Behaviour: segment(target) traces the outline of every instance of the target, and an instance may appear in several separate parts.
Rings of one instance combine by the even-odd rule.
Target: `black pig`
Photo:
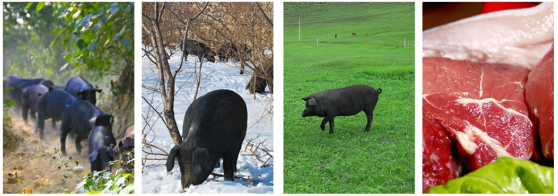
[[[203,43],[193,40],[186,40],[185,44],[185,48],[182,43],[181,41],[180,46],[184,54],[184,61],[186,61],[187,56],[190,54],[197,55],[201,63],[204,57],[209,61],[214,63],[215,59],[216,53]]]
[[[21,95],[22,95],[24,89],[29,86],[38,84],[42,84],[48,88],[51,88],[55,85],[52,81],[40,78],[34,79],[23,79],[19,77],[15,76],[7,76],[3,78],[3,89],[6,90],[12,88],[14,88],[13,89],[4,94],[4,96],[3,100],[10,99],[16,103],[16,109],[21,109],[22,107]]]
[[[52,90],[40,96],[37,102],[38,121],[38,125],[36,130],[40,132],[40,138],[45,141],[44,134],[44,120],[51,118],[52,122],[52,127],[55,128],[56,121],[62,120],[62,115],[69,105],[77,100],[77,98],[63,90]]]
[[[67,92],[68,92],[76,97],[80,100],[86,100],[93,104],[94,106],[96,103],[96,93],[98,93],[102,92],[102,89],[96,89],[89,83],[83,78],[78,76],[78,77],[71,78],[67,83],[65,88]]]
[[[113,116],[108,114],[103,114],[90,120],[91,125],[93,128],[89,134],[88,138],[89,152],[89,159],[91,163],[91,172],[96,171],[103,171],[101,170],[111,171],[111,167],[109,166],[109,162],[114,160],[114,152],[113,148],[116,144],[116,141],[114,137],[112,132]]]
[[[337,116],[347,116],[354,115],[362,111],[364,111],[367,117],[367,124],[364,130],[365,132],[369,131],[373,117],[373,112],[379,97],[379,95],[382,91],[381,88],[375,89],[369,86],[363,85],[356,85],[338,89],[333,89],[311,95],[301,99],[306,101],[306,106],[302,114],[303,117],[310,116],[315,116],[324,117],[320,126],[321,130],[325,130],[325,123],[329,121],[330,129],[330,134],[333,134],[334,124],[334,118]]]
[[[30,114],[33,120],[36,120],[37,104],[38,99],[41,95],[46,94],[49,90],[47,87],[41,84],[36,84],[38,85],[32,85],[24,89],[21,96],[22,108],[22,117],[25,123],[28,124],[28,115]]]
[[[182,137],[184,141],[179,146],[175,146],[170,152],[166,164],[168,172],[172,170],[174,166],[174,159],[178,159],[181,175],[181,183],[183,188],[187,188],[192,184],[196,185],[204,182],[213,170],[214,166],[218,163],[219,159],[223,158],[224,179],[230,181],[234,180],[234,173],[236,170],[237,161],[247,129],[247,110],[245,102],[239,95],[232,91],[228,90],[216,90],[198,98],[187,109],[184,120],[183,133]]]
[[[90,121],[92,118],[101,116],[105,114],[99,109],[91,103],[87,101],[79,100],[72,103],[64,112],[62,119],[61,132],[61,150],[64,156],[66,154],[66,150],[65,143],[68,133],[72,132],[76,134],[76,139],[75,141],[77,152],[81,154],[81,147],[80,143],[82,139],[88,138],[89,134],[93,127]],[[102,124],[105,126],[110,127],[110,124]]]

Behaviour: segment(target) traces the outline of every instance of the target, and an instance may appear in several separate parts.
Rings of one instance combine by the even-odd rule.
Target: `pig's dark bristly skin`
[[[51,118],[53,128],[55,128],[55,122],[62,120],[63,113],[67,108],[71,104],[77,100],[77,98],[63,90],[51,90],[45,94],[40,96],[37,102],[38,121],[38,125],[36,131],[40,131],[40,138],[45,141],[44,134],[44,120]]]
[[[113,135],[112,130],[112,126],[113,116],[109,114],[103,114],[95,118],[94,126],[90,133],[88,137],[89,153],[89,159],[91,163],[91,172],[96,171],[100,171],[104,170],[111,171],[111,167],[109,165],[109,161],[114,161],[114,152],[113,148],[116,144],[116,141]]]
[[[186,61],[187,56],[190,54],[198,56],[200,62],[202,61],[204,57],[209,61],[214,63],[215,59],[216,53],[209,48],[209,47],[202,43],[194,40],[186,40],[185,44],[186,46],[185,48],[182,43],[181,41],[180,46],[184,54],[184,61]]]
[[[66,148],[65,144],[68,133],[72,132],[76,134],[76,139],[75,141],[77,152],[81,154],[81,147],[80,143],[82,139],[88,138],[89,134],[92,129],[92,125],[89,121],[94,117],[98,117],[104,114],[102,111],[88,101],[79,100],[72,103],[64,112],[62,119],[61,132],[61,150],[64,156],[66,153]]]
[[[30,114],[33,120],[37,119],[36,115],[37,109],[37,103],[38,99],[41,95],[46,94],[49,90],[47,87],[41,84],[36,84],[38,85],[32,85],[24,89],[21,96],[22,108],[22,117],[25,123],[28,124],[28,115]]]
[[[302,117],[313,116],[324,117],[320,126],[321,130],[325,130],[325,126],[326,122],[329,122],[330,128],[329,134],[333,134],[334,124],[334,118],[337,116],[347,116],[354,115],[362,111],[364,111],[367,117],[367,124],[364,130],[366,133],[370,130],[372,119],[373,121],[373,111],[379,98],[379,94],[382,92],[381,88],[375,89],[369,86],[363,85],[356,85],[338,89],[333,89],[311,95],[301,99],[306,101],[306,106],[302,114]]]
[[[65,88],[66,88],[67,93],[68,92],[76,97],[81,100],[86,100],[88,101],[94,105],[96,104],[96,93],[98,93],[102,92],[102,89],[96,89],[89,83],[83,78],[78,76],[78,77],[71,78],[67,83]]]
[[[181,182],[183,188],[187,188],[192,184],[196,185],[204,182],[213,170],[214,167],[221,157],[223,160],[223,167],[225,180],[234,180],[234,173],[236,170],[237,161],[247,129],[247,108],[245,102],[239,95],[232,91],[228,90],[216,90],[198,98],[188,108],[184,118],[183,135],[183,143],[173,148],[170,152],[166,163],[167,171],[171,171],[174,166],[175,156],[178,160],[181,173]]]

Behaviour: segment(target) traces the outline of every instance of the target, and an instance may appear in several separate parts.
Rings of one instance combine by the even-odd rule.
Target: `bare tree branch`
[[[265,18],[272,27],[273,27],[273,23],[267,15],[263,10],[259,3],[257,2],[255,2],[257,6],[261,12],[264,16]]]

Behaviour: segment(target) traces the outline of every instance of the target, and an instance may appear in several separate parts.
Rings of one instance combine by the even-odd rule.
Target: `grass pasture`
[[[284,193],[414,193],[414,46],[403,47],[403,38],[408,43],[414,44],[414,3],[284,3],[284,18],[284,111]],[[374,118],[370,132],[365,133],[366,117],[362,112],[354,116],[335,118],[335,132],[332,136],[328,134],[329,125],[324,132],[319,127],[322,117],[300,117],[306,103],[300,99],[311,94],[335,88],[340,88],[357,84],[365,84],[376,88],[381,87],[383,91],[374,112]],[[301,41],[298,41],[298,17],[301,17]],[[357,32],[357,37],[351,36],[351,32]],[[321,41],[316,47],[316,37]],[[364,33],[370,34],[365,38]]]

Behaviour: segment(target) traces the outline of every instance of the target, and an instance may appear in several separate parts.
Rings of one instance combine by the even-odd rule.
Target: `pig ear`
[[[166,166],[167,168],[167,172],[169,172],[173,169],[174,165],[174,160],[176,156],[180,156],[180,150],[179,146],[174,146],[169,153],[167,160]]]
[[[114,123],[114,116],[111,114],[107,114],[107,115],[109,119],[109,120],[111,127]]]
[[[95,162],[96,158],[97,160],[98,155],[98,151],[96,150],[92,152],[89,156],[90,163],[91,162]]]
[[[101,93],[102,91],[102,89],[96,89],[94,90],[98,93]]]
[[[210,161],[211,158],[208,152],[205,148],[198,148],[193,152],[192,159],[193,171],[195,176],[202,176],[204,172],[208,170],[212,170],[215,163],[211,164]]]
[[[306,97],[302,98],[302,100],[307,101],[308,101],[309,97]]]
[[[312,98],[308,100],[308,105],[313,106],[313,105],[317,105],[316,99],[314,98]]]

